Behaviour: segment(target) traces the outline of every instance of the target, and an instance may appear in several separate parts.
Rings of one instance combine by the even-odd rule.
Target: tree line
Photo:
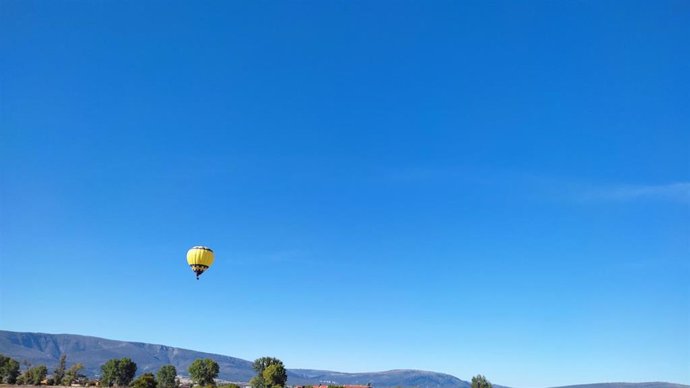
[[[149,372],[143,373],[135,379],[137,366],[130,358],[111,359],[101,366],[101,375],[99,380],[90,379],[82,373],[84,366],[80,363],[75,363],[67,370],[66,365],[66,355],[61,356],[59,362],[52,375],[48,376],[48,369],[45,365],[31,366],[29,362],[24,362],[25,370],[20,372],[20,362],[0,354],[0,383],[24,385],[58,385],[69,386],[76,384],[87,386],[98,384],[103,387],[162,388],[181,388],[181,384],[177,376],[177,369],[171,364],[162,366],[155,375]],[[253,362],[252,366],[256,374],[249,382],[252,388],[285,388],[287,383],[287,372],[282,361],[272,357],[261,357]],[[200,387],[241,388],[235,384],[229,384],[218,387],[215,380],[219,372],[219,364],[212,359],[207,358],[194,360],[187,369],[193,384]],[[492,384],[482,375],[478,375],[472,378],[471,388],[492,388]]]
[[[91,379],[82,373],[84,366],[80,363],[76,363],[67,369],[67,355],[62,355],[52,374],[48,376],[48,368],[44,365],[31,366],[29,362],[24,361],[21,365],[18,361],[0,354],[0,384],[70,386],[75,383],[84,386],[99,385],[103,387],[162,388],[180,388],[182,385],[177,377],[177,371],[175,366],[169,364],[161,367],[155,375],[149,372],[143,373],[135,379],[138,365],[129,358],[111,359],[101,366],[101,374],[99,380]],[[251,379],[250,384],[252,388],[285,388],[287,381],[287,372],[281,360],[267,356],[254,360],[253,367],[257,374]],[[195,360],[189,365],[188,372],[193,384],[200,387],[218,387],[215,380],[219,373],[219,366],[217,362],[209,358]],[[241,388],[235,384],[227,384],[219,388]]]

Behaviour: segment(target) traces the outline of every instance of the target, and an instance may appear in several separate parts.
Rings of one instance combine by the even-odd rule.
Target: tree
[[[109,359],[105,364],[101,366],[101,385],[110,387],[114,385],[117,377],[117,372],[119,364],[119,359]]]
[[[284,364],[279,359],[271,357],[263,357],[256,359],[253,363],[253,368],[257,373],[258,374],[262,374],[265,369],[269,366],[273,364]]]
[[[133,388],[156,388],[157,384],[157,383],[153,374],[151,373],[144,373],[144,374],[138,377],[133,383]]]
[[[179,380],[176,379],[177,373],[176,368],[172,365],[163,365],[159,370],[157,374],[158,386],[160,388],[175,388],[179,387]]]
[[[252,388],[265,388],[265,383],[262,375],[257,375],[253,377],[252,377],[249,383]]]
[[[73,383],[79,383],[87,377],[79,372],[84,368],[82,363],[76,363],[70,367],[70,368],[66,373],[64,378],[62,379],[63,385],[69,386]]]
[[[4,356],[0,354],[0,383],[11,384],[15,384],[20,373],[20,364],[15,360],[9,357]]]
[[[59,363],[55,370],[53,372],[53,379],[54,385],[60,385],[62,382],[65,375],[66,361],[66,354],[62,354],[60,358]]]
[[[209,358],[204,359],[198,359],[193,362],[188,369],[188,371],[193,382],[201,386],[216,386],[214,379],[218,376],[219,370],[219,365],[213,360]]]
[[[111,359],[101,366],[101,384],[105,386],[112,386],[114,385],[120,387],[128,386],[131,382],[136,372],[137,368],[136,364],[126,357],[121,359]]]
[[[119,370],[117,384],[119,386],[128,386],[133,379],[136,373],[137,369],[137,365],[129,358],[124,357],[120,361]]]
[[[26,385],[40,385],[42,380],[46,379],[47,373],[47,367],[44,365],[40,365],[28,369],[17,379],[18,383]]]
[[[263,371],[262,375],[264,382],[265,388],[284,388],[287,381],[287,373],[281,361],[280,363],[271,364]]]
[[[474,388],[492,388],[492,384],[487,380],[485,376],[481,375],[477,375],[472,378],[471,387]]]
[[[279,359],[270,357],[262,357],[255,360],[253,364],[253,368],[257,373],[257,375],[251,379],[250,384],[253,388],[263,388],[284,387],[287,381],[287,375],[283,363]]]
[[[33,376],[33,384],[36,385],[40,385],[42,381],[46,379],[48,371],[47,367],[44,365],[40,365],[31,369],[33,369],[32,378]]]

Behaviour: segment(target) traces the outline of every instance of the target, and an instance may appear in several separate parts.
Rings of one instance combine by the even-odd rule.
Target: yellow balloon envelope
[[[189,265],[196,274],[196,278],[198,279],[200,275],[212,265],[214,261],[214,255],[213,250],[207,247],[203,246],[195,246],[188,250],[187,255],[187,261]]]

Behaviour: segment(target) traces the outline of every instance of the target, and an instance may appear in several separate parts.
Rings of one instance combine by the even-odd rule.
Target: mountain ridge
[[[91,376],[97,376],[103,363],[112,358],[130,357],[138,366],[137,373],[156,372],[161,365],[170,364],[176,367],[179,375],[187,375],[187,368],[192,361],[198,358],[213,358],[220,366],[219,379],[237,382],[248,382],[255,374],[251,362],[234,357],[158,344],[130,341],[122,341],[75,334],[53,334],[34,332],[16,332],[0,330],[0,353],[21,360],[27,360],[34,364],[45,364],[51,370],[57,363],[61,354],[68,354],[68,364],[79,362],[83,364],[85,373]],[[288,369],[288,383],[292,385],[310,385],[328,381],[334,384],[364,384],[371,383],[378,388],[401,387],[438,388],[467,388],[470,384],[453,376],[435,372],[404,370],[397,370],[378,372],[348,373],[307,369]]]
[[[652,382],[639,382],[635,383],[623,382],[615,382],[597,383],[581,384],[562,386],[552,387],[548,388],[653,388],[658,387],[662,385],[667,388],[685,388],[690,387],[689,385],[658,381]]]
[[[213,358],[220,366],[219,379],[237,382],[248,382],[255,373],[252,367],[252,362],[235,357],[163,345],[132,341],[122,341],[75,334],[56,334],[6,331],[0,329],[0,353],[22,361],[27,360],[34,364],[45,364],[51,371],[57,363],[61,354],[67,354],[69,364],[79,362],[83,364],[88,375],[95,376],[99,374],[101,365],[111,358],[130,357],[138,366],[137,373],[156,372],[162,365],[173,364],[181,375],[186,375],[189,364],[197,358]],[[341,385],[358,384],[365,385],[370,383],[377,388],[407,387],[428,388],[469,388],[471,384],[452,375],[437,372],[411,369],[395,369],[387,371],[351,373],[311,369],[288,369],[288,383],[292,385],[310,385],[325,382]],[[608,383],[571,385],[551,388],[690,388],[689,385],[662,382],[622,383],[609,382]],[[509,388],[504,386],[494,384],[494,388]]]

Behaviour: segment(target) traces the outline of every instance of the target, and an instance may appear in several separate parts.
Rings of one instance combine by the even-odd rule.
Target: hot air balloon
[[[187,261],[189,265],[196,274],[197,281],[200,275],[212,265],[214,261],[214,255],[213,250],[207,247],[203,246],[195,246],[188,250],[187,255]]]

